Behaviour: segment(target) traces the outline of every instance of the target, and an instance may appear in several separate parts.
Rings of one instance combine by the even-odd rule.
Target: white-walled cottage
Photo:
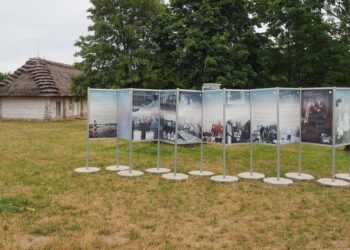
[[[39,58],[31,58],[21,67],[6,79],[0,83],[0,119],[11,119],[50,120],[85,117],[87,109],[86,99],[79,98],[71,92],[71,86],[72,82],[71,78],[80,74],[79,70],[75,69],[70,65],[54,62]]]

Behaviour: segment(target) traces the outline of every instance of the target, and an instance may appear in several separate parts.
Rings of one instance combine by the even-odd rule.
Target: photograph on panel
[[[159,108],[159,91],[149,91],[133,90],[133,107],[132,116],[133,140],[139,141],[146,140],[158,140],[158,130]]]
[[[257,143],[270,144],[277,144],[277,110],[276,89],[268,89],[264,90],[251,91],[252,97],[252,141]]]
[[[117,130],[117,91],[112,91],[96,90],[90,89],[89,102],[90,107],[89,118],[89,139],[106,138],[116,138]]]
[[[222,143],[223,135],[223,91],[209,91],[207,92],[203,92],[203,141],[209,143]]]
[[[175,142],[176,124],[176,104],[177,100],[176,91],[161,91],[160,94],[160,120],[161,128],[160,126],[161,131],[160,135],[160,139],[166,142],[170,142],[173,143]]]
[[[302,142],[312,143],[319,144],[325,144],[332,145],[332,117],[333,91],[330,89],[311,89],[307,90],[302,90],[302,113],[301,132]]]
[[[201,143],[201,135],[202,127],[201,122],[202,110],[202,96],[201,92],[179,91],[178,115],[178,143],[182,144],[186,144]]]
[[[130,128],[131,130],[131,120],[130,122],[131,116],[131,90],[122,90],[118,92],[118,118],[117,116],[118,124],[118,138],[129,140],[131,139]]]
[[[300,141],[299,135],[300,131],[299,117],[300,115],[300,90],[280,89],[279,92],[279,114],[280,140],[280,144],[285,144],[296,143]]]
[[[227,91],[226,117],[226,143],[228,144],[243,143],[250,142],[250,95],[249,91]]]
[[[336,144],[350,144],[350,89],[337,89],[336,92],[335,99],[336,97],[335,103],[336,101],[335,110],[335,138]]]

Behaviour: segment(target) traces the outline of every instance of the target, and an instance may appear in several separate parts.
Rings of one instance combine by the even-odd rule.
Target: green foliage
[[[122,88],[133,87],[156,88],[190,88],[199,89],[204,82],[213,82],[220,83],[227,88],[249,88],[279,86],[297,87],[302,86],[346,86],[350,81],[350,30],[349,26],[350,16],[350,3],[346,0],[287,0],[259,0],[255,1],[241,0],[223,0],[219,1],[201,0],[196,1],[186,0],[172,0],[167,4],[160,0],[92,0],[93,7],[89,11],[92,22],[89,35],[80,37],[76,44],[80,49],[77,54],[84,60],[76,65],[85,73],[75,79],[73,89],[79,94],[84,95],[87,87],[105,87]]]
[[[76,44],[81,50],[77,53],[84,61],[75,65],[84,72],[84,75],[75,78],[74,91],[80,94],[84,94],[88,86],[93,87],[115,87],[122,88],[147,86],[155,81],[151,69],[151,60],[155,45],[152,43],[151,34],[151,25],[152,17],[159,13],[161,6],[157,0],[92,0],[93,7],[88,10],[91,19],[94,23],[89,27],[90,35],[80,37]]]
[[[0,81],[2,81],[6,79],[9,75],[9,73],[4,73],[0,72]]]

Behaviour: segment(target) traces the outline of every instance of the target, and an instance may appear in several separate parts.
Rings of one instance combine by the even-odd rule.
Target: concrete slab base
[[[239,173],[238,176],[239,177],[243,179],[252,180],[260,180],[265,178],[265,175],[260,173],[252,172],[253,173],[247,172],[242,172],[244,173]]]
[[[225,175],[227,176],[219,175],[215,175],[217,176],[212,176],[210,179],[211,181],[221,183],[233,183],[238,181],[238,178],[235,176],[231,176]]]
[[[320,178],[322,179],[318,179],[317,182],[318,183],[322,185],[333,187],[341,187],[345,188],[350,186],[350,183],[343,180],[337,179],[332,180],[331,178]]]
[[[82,167],[74,169],[75,172],[78,173],[88,174],[91,173],[96,173],[100,171],[100,168],[94,167]]]
[[[348,173],[339,173],[334,176],[338,179],[339,179],[343,180],[348,181],[350,182],[350,174]]]
[[[168,180],[183,181],[188,179],[188,175],[180,173],[166,173],[161,176],[162,178]]]
[[[311,174],[302,173],[292,172],[288,172],[290,173],[286,173],[285,176],[290,179],[298,181],[310,181],[314,179],[314,176],[310,175]]]
[[[119,175],[123,177],[138,177],[143,175],[144,173],[142,171],[134,170],[122,170],[124,171],[119,171],[118,174]]]
[[[144,170],[148,173],[155,174],[160,174],[169,173],[170,171],[170,169],[166,168],[151,168]]]
[[[116,171],[116,172],[125,170],[129,170],[129,166],[121,165],[115,166],[117,165],[114,165],[106,167],[106,170],[109,171]]]
[[[293,181],[289,179],[280,177],[279,179],[276,177],[268,177],[263,180],[264,182],[265,183],[273,185],[278,185],[285,186],[293,184]]]
[[[203,177],[207,176],[211,176],[215,174],[214,173],[210,171],[201,170],[203,171],[197,170],[193,170],[195,171],[191,171],[190,170],[189,175],[194,176],[205,176]]]

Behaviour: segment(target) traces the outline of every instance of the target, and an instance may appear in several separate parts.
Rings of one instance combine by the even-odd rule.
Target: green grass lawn
[[[258,182],[241,181],[230,185],[211,183],[208,178],[191,177],[185,182],[178,183],[166,181],[155,175],[146,174],[137,179],[126,179],[105,171],[91,175],[78,175],[73,172],[74,168],[85,165],[86,129],[85,121],[71,121],[51,123],[0,121],[0,249],[42,248],[47,249],[186,249],[249,249],[261,248],[288,249],[350,248],[350,190],[324,187],[312,182],[304,183],[300,182],[288,187],[277,187]],[[303,169],[317,178],[330,176],[331,152],[330,148],[303,145]],[[91,165],[103,168],[115,163],[115,141],[91,141]],[[227,147],[228,174],[236,175],[249,169],[249,145]],[[255,146],[254,160],[255,170],[270,176],[275,176],[276,148],[268,146]],[[134,168],[141,170],[154,166],[156,161],[156,143],[134,143]],[[200,146],[180,146],[178,158],[178,172],[186,172],[199,167]],[[205,147],[205,168],[217,173],[221,172],[221,146],[209,146]],[[282,173],[297,170],[297,145],[282,146]],[[173,146],[161,144],[161,166],[172,167]],[[340,147],[337,151],[337,172],[348,171],[349,157]],[[121,163],[128,164],[128,144],[124,141],[121,145]]]

